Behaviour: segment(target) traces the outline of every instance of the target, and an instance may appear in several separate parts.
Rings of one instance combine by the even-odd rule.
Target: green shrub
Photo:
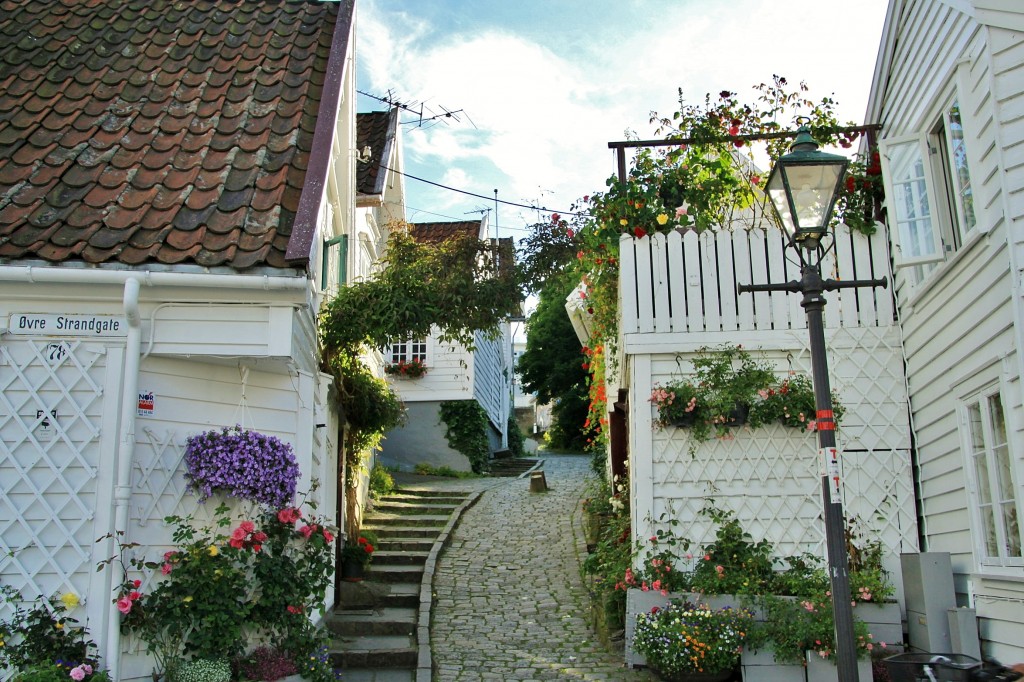
[[[383,465],[377,464],[372,468],[369,478],[369,491],[372,499],[378,500],[385,496],[392,494],[396,489],[396,485],[389,469]]]
[[[447,426],[445,435],[450,447],[466,456],[474,473],[482,473],[488,469],[490,450],[488,436],[488,418],[485,411],[476,400],[442,401],[440,408],[440,419]]]

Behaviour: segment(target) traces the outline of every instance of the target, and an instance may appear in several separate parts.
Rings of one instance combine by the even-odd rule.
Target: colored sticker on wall
[[[154,414],[155,406],[155,394],[150,390],[149,392],[140,392],[138,395],[138,407],[137,412],[138,416],[151,416]]]

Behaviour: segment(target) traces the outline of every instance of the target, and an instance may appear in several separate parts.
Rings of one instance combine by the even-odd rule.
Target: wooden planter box
[[[897,602],[879,604],[871,603],[857,603],[853,610],[854,616],[867,624],[868,630],[873,636],[873,640],[877,645],[884,641],[887,645],[885,650],[894,653],[898,653],[903,650],[903,629],[901,611]]]
[[[838,671],[835,661],[821,658],[817,653],[809,651],[804,653],[807,661],[806,676],[807,682],[838,682]],[[858,679],[861,682],[870,682],[873,678],[871,658],[857,660]]]
[[[779,663],[774,660],[774,649],[766,648],[758,651],[744,650],[741,654],[740,660],[742,675],[744,682],[803,682],[807,680],[805,667],[800,664],[787,664]],[[864,679],[860,682],[871,682],[870,677]]]

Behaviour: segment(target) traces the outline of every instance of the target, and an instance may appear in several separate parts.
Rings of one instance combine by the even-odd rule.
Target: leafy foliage
[[[537,394],[538,403],[554,402],[551,427],[548,432],[550,446],[557,449],[584,450],[592,431],[586,424],[588,413],[588,358],[582,354],[580,345],[565,308],[565,300],[576,284],[565,278],[551,278],[541,291],[537,307],[528,320],[527,346],[517,365],[524,388]]]
[[[478,474],[487,470],[490,456],[490,447],[487,435],[489,421],[485,411],[476,400],[443,401],[440,406],[440,419],[447,426],[445,436],[450,446],[467,457],[473,472]]]
[[[508,447],[512,457],[522,457],[526,454],[525,449],[525,439],[517,421],[514,417],[510,415],[507,421],[508,443]]]
[[[713,610],[705,606],[675,600],[664,608],[654,607],[650,613],[638,615],[634,637],[634,648],[645,656],[647,663],[663,676],[702,672],[713,673],[728,671],[738,666],[740,652],[753,621],[752,614],[744,609],[725,608]]]
[[[60,598],[39,596],[34,602],[32,607],[26,610],[22,605],[22,595],[10,585],[1,585],[0,592],[3,598],[15,610],[9,621],[0,621],[0,666],[23,671],[27,674],[33,666],[43,666],[31,672],[32,676],[45,676],[53,665],[63,666],[60,679],[67,680],[69,669],[83,663],[94,667],[96,662],[95,647],[84,627],[80,627],[77,620],[67,615],[68,607]]]
[[[336,297],[327,303],[320,325],[323,344],[329,355],[345,349],[354,350],[365,344],[380,349],[409,338],[426,338],[436,329],[441,341],[456,342],[472,348],[476,330],[492,338],[499,333],[501,324],[518,310],[521,298],[516,270],[493,243],[467,237],[436,243],[418,243],[399,224],[392,226],[383,268],[371,279],[342,288]]]
[[[370,470],[369,487],[371,499],[378,500],[392,493],[396,490],[396,485],[390,470],[385,465],[377,464]]]

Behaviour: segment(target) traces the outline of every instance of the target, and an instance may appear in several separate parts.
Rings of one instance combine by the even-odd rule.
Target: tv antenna
[[[386,96],[380,96],[357,89],[358,93],[411,114],[416,117],[416,121],[404,121],[405,125],[415,123],[417,127],[423,127],[426,123],[428,128],[439,123],[448,124],[449,119],[461,124],[460,115],[464,116],[475,129],[477,126],[463,109],[451,110],[442,105],[437,105],[443,113],[437,113],[428,107],[424,101],[413,100],[402,102],[389,87]]]

